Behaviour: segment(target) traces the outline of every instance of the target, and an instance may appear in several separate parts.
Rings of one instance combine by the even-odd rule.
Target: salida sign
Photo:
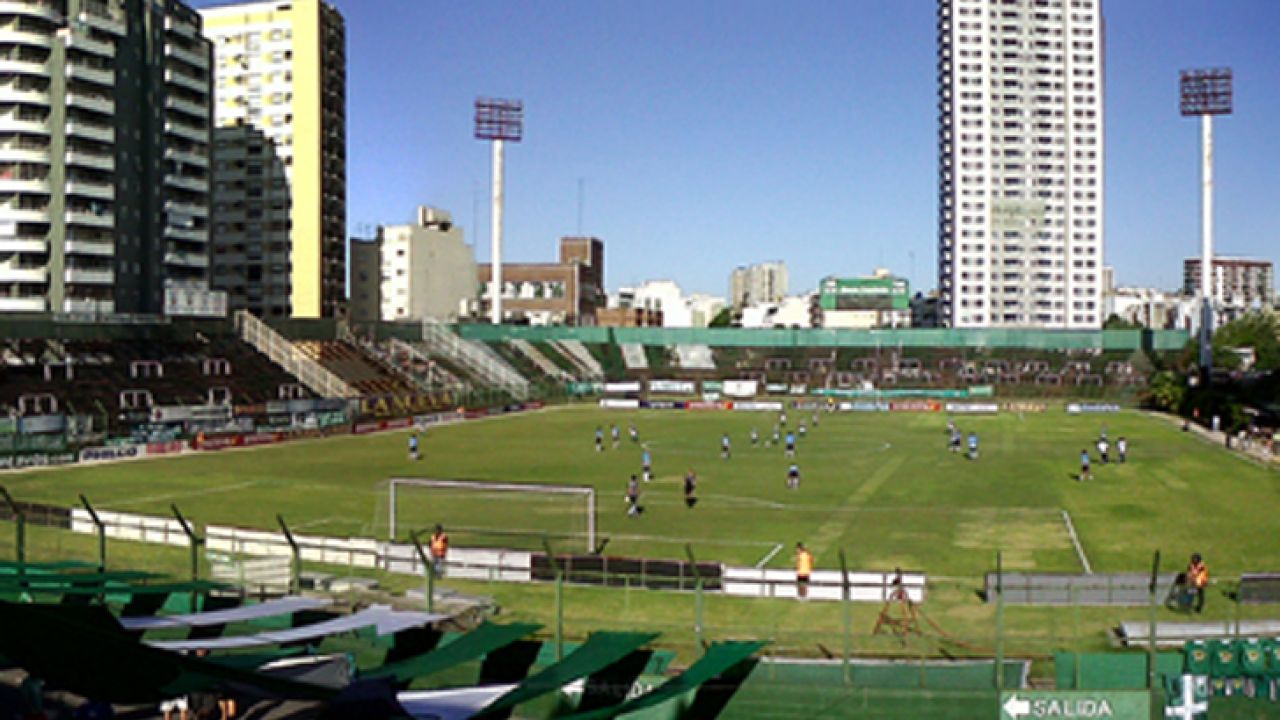
[[[1046,718],[1069,720],[1150,720],[1150,696],[1144,691],[1118,691],[1100,692],[1078,691],[1023,691],[1005,692],[1001,699],[1000,717],[1004,720],[1016,720]]]

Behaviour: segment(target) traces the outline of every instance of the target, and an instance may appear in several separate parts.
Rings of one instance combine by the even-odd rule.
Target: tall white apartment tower
[[[939,285],[942,323],[951,327],[1020,327],[1090,329],[1102,326],[1104,141],[1103,130],[1103,25],[1100,0],[938,0],[939,168]]]

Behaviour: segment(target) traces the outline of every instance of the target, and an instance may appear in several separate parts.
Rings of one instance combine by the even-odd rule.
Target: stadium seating
[[[328,369],[363,394],[371,395],[415,393],[415,389],[410,382],[348,342],[337,340],[301,340],[293,342],[296,348]]]

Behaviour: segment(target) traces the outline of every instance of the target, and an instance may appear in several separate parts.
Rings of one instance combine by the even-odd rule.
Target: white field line
[[[771,551],[764,556],[761,560],[756,563],[755,568],[763,568],[784,548],[783,544],[779,543],[773,547]]]
[[[246,488],[261,484],[266,481],[258,480],[253,480],[214,487],[148,496],[135,497],[114,501],[111,505],[125,507],[156,502],[229,492]]]
[[[1086,574],[1092,575],[1093,573],[1091,566],[1082,546],[1071,518],[1068,511],[1063,508],[1061,514],[1078,557]]]

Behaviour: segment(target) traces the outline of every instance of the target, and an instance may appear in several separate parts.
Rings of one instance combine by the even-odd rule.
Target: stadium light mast
[[[523,104],[521,100],[478,98],[475,102],[475,138],[492,142],[491,279],[490,286],[491,308],[491,323],[502,324],[502,255],[504,163],[504,142],[521,142],[523,129]]]
[[[1180,73],[1180,108],[1182,116],[1199,116],[1201,120],[1202,247],[1201,266],[1201,294],[1200,359],[1201,371],[1207,376],[1212,367],[1212,349],[1211,344],[1214,317],[1212,299],[1213,217],[1213,115],[1231,115],[1233,74],[1230,68],[1185,70]]]

